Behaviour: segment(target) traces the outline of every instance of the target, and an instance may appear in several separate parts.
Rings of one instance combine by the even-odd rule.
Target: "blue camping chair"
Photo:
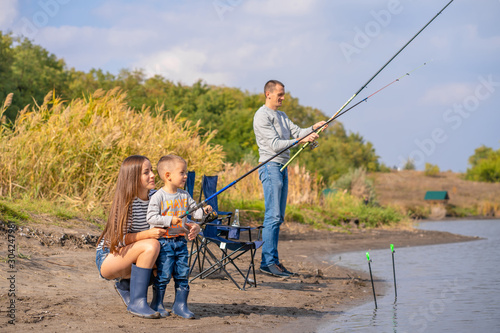
[[[203,197],[208,198],[217,192],[217,188],[218,176],[208,176],[204,175],[202,179],[201,189],[200,194],[199,202],[201,202]],[[218,204],[218,197],[216,196],[205,203],[211,206],[218,216],[218,220],[214,221],[211,221],[211,223],[218,223],[222,224],[225,220],[227,225],[231,224],[231,219],[233,214],[232,212],[220,211]]]
[[[230,226],[233,213],[219,210],[217,196],[207,201],[207,202],[217,214],[218,218],[207,223],[202,222],[203,228],[197,238],[193,241],[191,249],[190,266],[190,274],[197,265],[199,273],[189,281],[192,281],[198,278],[205,278],[217,272],[223,272],[239,289],[244,290],[248,282],[256,287],[256,282],[254,262],[255,252],[261,247],[263,243],[260,239],[260,228]],[[203,197],[208,198],[212,195],[217,192],[217,186],[218,176],[204,176],[202,180],[200,196],[200,203]],[[237,282],[226,268],[229,263],[244,279],[242,288]],[[251,256],[248,261],[249,265],[244,271],[237,266],[242,260],[234,261],[247,253]],[[242,230],[248,231],[248,240],[240,241],[240,234]],[[258,229],[258,234],[257,241],[252,241],[252,230]],[[248,277],[251,272],[253,273],[253,281]],[[209,268],[205,268],[205,263],[208,263]]]
[[[223,272],[236,286],[239,290],[245,290],[246,285],[257,287],[254,261],[256,252],[263,244],[260,231],[262,227],[236,226],[224,225],[213,223],[206,223],[200,236],[202,239],[198,251],[199,254],[198,261],[200,265],[200,270],[198,274],[191,278],[190,282],[198,278],[204,279],[217,272]],[[248,231],[248,240],[245,241],[239,240],[240,231]],[[245,279],[241,287],[232,274],[238,274]],[[252,240],[252,230],[258,230],[258,239],[255,241]],[[246,260],[236,260],[248,253],[250,258]],[[248,262],[248,268],[240,269],[239,265],[246,265]],[[230,263],[233,269],[231,271],[226,268]],[[232,239],[227,235],[233,235],[237,239]],[[205,262],[209,264],[205,269]],[[253,279],[249,278],[251,272]],[[216,254],[220,254],[220,257]]]
[[[195,171],[188,171],[188,174],[187,179],[185,185],[185,189],[190,195],[193,199],[194,192],[195,176]]]

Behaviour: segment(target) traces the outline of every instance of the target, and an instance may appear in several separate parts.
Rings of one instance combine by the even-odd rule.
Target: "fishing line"
[[[361,100],[355,104],[339,113],[339,111],[343,109],[345,105],[331,118],[329,119],[328,123],[336,119],[361,103],[367,101],[371,97],[390,86],[395,83],[400,81],[403,78],[409,75],[416,70],[426,65],[428,63],[423,63],[423,64],[406,73],[400,77],[394,80],[388,84]],[[308,142],[301,147],[279,171],[283,171],[290,163],[296,157],[307,147],[310,142]],[[313,143],[312,149],[316,148],[318,145],[317,143]]]
[[[203,206],[210,200],[234,185],[241,180],[270,161],[284,152],[292,148],[298,144],[301,140],[314,133],[320,130],[320,126],[314,130],[306,135],[298,139],[293,143],[289,146],[283,149],[265,161],[261,163],[237,179],[215,193],[199,203],[188,211],[179,217],[182,218],[190,214],[198,209]],[[399,77],[383,87],[379,89],[370,95],[359,101],[355,104],[344,110],[340,113],[338,112],[332,117],[326,121],[325,125],[328,124],[347,112],[351,110],[360,104],[367,101],[370,98],[393,84],[400,81],[403,78],[409,75],[416,70],[426,65],[428,63],[424,63],[419,66]],[[301,149],[305,148],[303,146]]]
[[[319,127],[303,137],[298,139],[294,143],[278,152],[278,153],[261,163],[245,174],[229,184],[192,208],[179,217],[182,218],[190,214],[204,205],[209,200],[215,197],[229,188],[233,186],[242,179],[269,162],[270,161],[284,152],[295,146],[302,140],[313,133],[318,133],[324,130],[329,123],[335,119],[341,114],[343,114],[352,108],[352,107],[344,111],[343,110],[377,75],[405,48],[438,16],[455,0],[451,0],[421,29],[393,56],[350,98],[323,126]],[[355,105],[359,105],[363,100]],[[291,158],[287,164],[291,163]],[[307,147],[310,143],[306,143]]]
[[[367,81],[364,85],[362,85],[360,89],[353,95],[347,101],[332,117],[336,117],[348,104],[370,83],[382,70],[408,46],[423,30],[455,0],[451,0],[426,24],[395,54]],[[281,170],[282,170],[289,164],[293,161],[293,159],[304,149],[301,149],[298,153],[293,156]],[[323,125],[318,132],[318,134],[322,132],[326,127]],[[310,142],[304,144],[305,147],[309,146]]]

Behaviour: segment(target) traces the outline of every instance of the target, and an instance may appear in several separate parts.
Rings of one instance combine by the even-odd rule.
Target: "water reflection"
[[[393,315],[392,319],[393,325],[393,332],[396,333],[397,331],[398,324],[397,317],[397,298],[396,296],[393,306]]]

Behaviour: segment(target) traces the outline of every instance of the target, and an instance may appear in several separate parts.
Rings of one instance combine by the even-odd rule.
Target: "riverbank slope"
[[[0,331],[5,332],[36,330],[40,332],[132,332],[158,330],[164,328],[182,332],[253,332],[266,330],[294,332],[313,332],[318,322],[327,320],[349,308],[371,299],[371,287],[368,275],[341,267],[337,263],[342,260],[341,252],[389,248],[389,244],[394,244],[396,248],[441,243],[468,241],[474,238],[439,232],[414,230],[374,229],[359,229],[331,231],[319,231],[303,225],[284,224],[279,249],[284,264],[291,270],[298,272],[297,276],[285,279],[275,278],[257,272],[258,288],[249,288],[245,291],[238,290],[230,280],[218,278],[192,281],[189,300],[190,308],[198,317],[194,320],[186,320],[172,315],[166,319],[148,320],[130,315],[114,290],[112,283],[99,278],[95,265],[95,249],[92,242],[99,233],[95,226],[76,226],[70,229],[49,225],[37,224],[19,229],[16,233],[17,251],[15,279],[15,325],[8,324],[7,308],[12,298],[8,295],[9,285],[7,278],[9,267],[6,261],[0,262],[1,279],[0,294]],[[6,258],[8,246],[6,228],[0,235],[0,257]],[[173,287],[169,285],[165,299],[165,305],[169,310],[174,298]],[[260,250],[255,261],[258,268],[260,256]],[[336,258],[333,262],[327,258]]]

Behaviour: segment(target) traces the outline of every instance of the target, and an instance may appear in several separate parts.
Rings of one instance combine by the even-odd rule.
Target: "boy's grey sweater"
[[[147,221],[151,227],[162,227],[167,228],[168,236],[174,236],[185,232],[187,217],[183,217],[183,228],[171,225],[172,221],[172,216],[178,216],[182,215],[190,209],[190,208],[195,207],[196,203],[191,197],[188,192],[180,189],[179,188],[175,194],[168,193],[161,187],[150,199],[147,214]],[[201,207],[193,213],[193,218],[200,219],[203,217],[203,211]]]
[[[256,111],[253,122],[253,126],[257,144],[259,148],[259,163],[267,160],[285,148],[293,144],[296,140],[290,138],[300,138],[305,136],[313,130],[312,126],[304,129],[294,124],[283,111],[273,110],[264,105]],[[288,150],[271,160],[274,162],[286,164],[290,158],[290,152]]]

